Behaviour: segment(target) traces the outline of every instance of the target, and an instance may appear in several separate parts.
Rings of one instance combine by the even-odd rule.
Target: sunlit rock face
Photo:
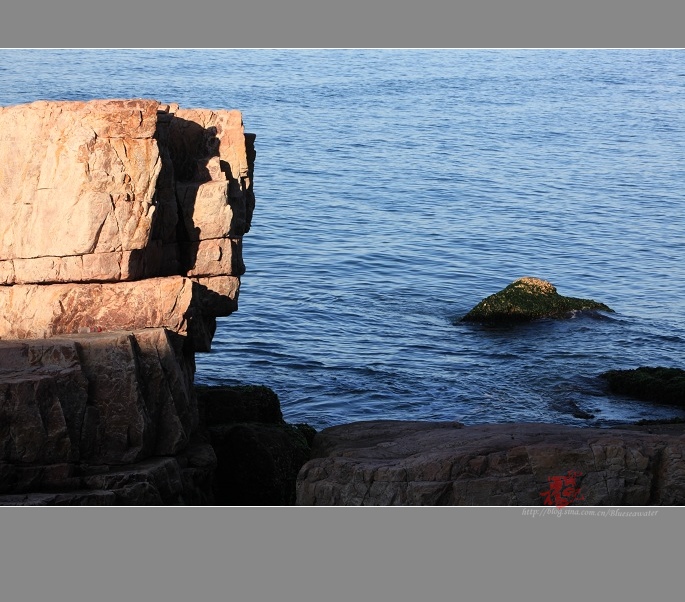
[[[240,277],[244,272],[242,237],[249,230],[254,206],[252,186],[255,135],[245,133],[239,110],[186,109],[149,99],[115,99],[84,102],[46,101],[0,108],[0,429],[0,495],[31,494],[35,503],[172,503],[207,500],[216,459],[210,446],[197,439],[201,426],[193,383],[195,351],[210,351],[217,318],[237,311]],[[42,495],[55,489],[90,491],[82,495]],[[136,467],[164,455],[165,462]],[[127,465],[113,474],[112,466]]]
[[[112,282],[191,272],[201,276],[240,275],[243,270],[239,242],[249,227],[254,204],[251,181],[254,157],[254,136],[244,133],[240,111],[188,110],[150,100],[99,100],[87,102],[36,102],[31,104],[0,108],[0,244],[0,284],[72,282]]]
[[[144,99],[79,102],[50,101],[0,108],[0,289],[0,339],[44,337],[82,332],[87,329],[112,330],[163,327],[192,338],[196,351],[209,350],[216,318],[236,311],[240,279],[245,270],[242,254],[242,236],[249,230],[254,205],[252,182],[255,135],[245,134],[240,112],[182,108]]]

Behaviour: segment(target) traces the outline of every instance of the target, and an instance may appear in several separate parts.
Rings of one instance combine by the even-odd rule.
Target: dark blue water
[[[0,105],[28,102],[41,98],[149,97],[187,107],[240,108],[247,131],[257,133],[256,208],[252,229],[243,243],[247,272],[242,280],[239,311],[220,322],[211,354],[198,355],[197,380],[202,383],[264,383],[278,392],[287,421],[307,421],[316,427],[373,418],[461,420],[466,423],[535,421],[604,426],[618,421],[685,415],[683,411],[607,396],[598,374],[608,369],[655,365],[684,367],[685,333],[685,52],[677,50],[363,51],[219,50],[0,51],[0,56]],[[614,307],[616,314],[495,328],[459,323],[458,319],[483,298],[522,276],[546,278],[564,295],[593,298]],[[595,415],[593,419],[575,418],[579,410]]]

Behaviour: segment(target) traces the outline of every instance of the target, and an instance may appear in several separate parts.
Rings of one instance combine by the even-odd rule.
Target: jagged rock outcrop
[[[87,102],[43,101],[0,109],[0,286],[0,339],[39,337],[78,333],[79,329],[96,327],[109,330],[162,326],[183,334],[190,330],[198,351],[208,350],[216,316],[226,316],[236,309],[240,276],[244,271],[241,240],[249,228],[254,205],[252,186],[254,135],[244,133],[240,112],[188,109],[144,99],[135,100],[99,100]],[[132,286],[129,282],[171,276],[184,277]],[[148,316],[131,323],[133,315],[141,311]],[[183,296],[180,305],[166,302]]]
[[[470,426],[446,422],[369,421],[323,429],[314,439],[311,460],[302,467],[297,481],[297,505],[550,505],[683,505],[685,501],[685,441],[682,425],[674,425],[672,431],[650,432],[654,427],[612,429],[578,428],[547,424],[501,424]]]
[[[553,285],[547,281],[536,278],[524,277],[515,281],[500,291],[484,299],[480,302],[462,318],[463,321],[480,322],[506,322],[527,321],[544,318],[553,318],[557,319],[569,317],[575,311],[598,311],[613,312],[613,310],[604,304],[592,300],[561,296]]]
[[[212,502],[211,486],[217,460],[200,419],[193,383],[195,351],[209,351],[217,319],[236,311],[241,277],[245,269],[242,257],[242,236],[249,230],[254,206],[252,186],[255,135],[245,133],[240,112],[182,108],[147,99],[78,102],[50,101],[0,108],[0,309],[0,504],[116,503],[137,504]]]
[[[0,339],[46,337],[95,330],[112,330],[163,327],[191,337],[197,351],[209,350],[215,318],[236,311],[240,276],[244,271],[242,237],[249,229],[255,201],[252,186],[255,136],[244,132],[240,111],[185,109],[145,99],[126,100],[96,100],[88,102],[42,101],[0,109],[0,280]]]

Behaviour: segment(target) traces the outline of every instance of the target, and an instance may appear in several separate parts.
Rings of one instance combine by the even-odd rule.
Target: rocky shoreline
[[[571,427],[549,424],[490,424],[465,427],[459,423],[394,421],[372,421],[323,429],[314,440],[312,458],[300,471],[297,486],[297,504],[302,505],[463,505],[471,506],[548,505],[559,507],[570,505],[682,505],[685,501],[685,424],[632,425],[608,429]]]
[[[326,428],[313,439],[311,458],[298,474],[296,504],[301,505],[464,505],[472,506],[547,505],[562,507],[569,505],[685,505],[685,419],[676,418],[662,421],[642,421],[605,428],[521,423],[466,425],[454,422],[370,421]],[[685,371],[677,368],[642,367],[632,370],[615,370],[599,375],[607,379],[610,392],[643,400],[680,407],[685,405]]]
[[[216,506],[403,505],[527,506],[682,505],[685,501],[685,421],[679,419],[628,424],[607,428],[515,423],[465,426],[455,422],[403,421],[374,420],[334,426],[317,432],[308,425],[285,423],[277,394],[268,387],[251,385],[224,387],[194,386],[199,423],[187,445],[178,453],[159,452],[127,464],[106,464],[104,459],[90,462],[29,464],[8,472],[8,463],[2,464],[0,505],[212,505]],[[111,454],[112,444],[104,447]]]
[[[117,446],[112,440],[102,441],[99,448],[107,456],[98,458],[85,454],[85,458],[71,457],[69,462],[55,462],[48,455],[38,456],[37,452],[48,447],[37,433],[47,433],[49,424],[40,428],[25,415],[14,422],[26,425],[22,443],[34,446],[24,453],[33,453],[29,461],[0,462],[0,506],[105,505],[147,506],[172,505],[229,505],[272,506],[295,505],[296,476],[310,456],[315,429],[303,424],[288,424],[283,419],[277,394],[264,386],[208,387],[198,386],[193,389],[198,418],[189,440],[166,448],[158,446],[150,453],[138,453],[140,460],[131,455],[126,462],[118,462],[115,453]],[[81,437],[98,435],[84,432]],[[129,418],[125,424],[136,423]]]
[[[285,423],[276,393],[264,386],[202,387],[194,385],[195,353],[210,351],[217,319],[237,311],[243,263],[242,238],[249,231],[255,203],[252,183],[255,157],[253,134],[245,133],[240,112],[190,109],[143,99],[42,102],[0,109],[0,318],[0,505],[398,505],[685,504],[684,428],[678,424],[633,425],[615,429],[575,428],[545,424],[462,425],[457,423],[374,421],[332,427],[317,433],[309,425]],[[481,302],[464,320],[493,321],[567,317],[573,311],[612,311],[606,305],[590,300],[561,297],[547,281],[525,277]],[[612,373],[608,378],[621,394],[630,394],[632,388],[685,406],[682,370],[641,368],[637,376]],[[669,386],[654,385],[654,370]]]

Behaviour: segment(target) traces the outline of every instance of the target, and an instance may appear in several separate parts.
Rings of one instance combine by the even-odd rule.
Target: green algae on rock
[[[685,370],[677,368],[659,367],[647,367],[643,366],[635,369],[617,370],[611,370],[600,375],[608,381],[611,392],[635,398],[640,400],[679,406],[685,406]]]
[[[461,321],[490,322],[525,321],[546,318],[554,318],[558,319],[570,317],[574,311],[598,310],[608,312],[614,311],[604,304],[591,300],[563,296],[558,294],[556,288],[547,281],[530,277],[524,277],[515,281],[500,291],[484,299],[463,317]]]

